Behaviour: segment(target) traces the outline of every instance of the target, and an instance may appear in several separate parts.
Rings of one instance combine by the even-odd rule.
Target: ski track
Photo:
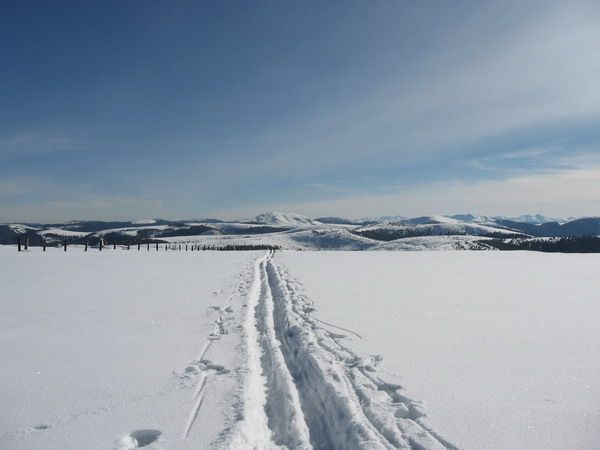
[[[285,269],[275,264],[273,260],[275,252],[271,251],[255,261],[254,276],[247,300],[244,328],[244,344],[247,356],[239,418],[233,427],[227,443],[227,448],[242,449],[386,449],[433,450],[447,449],[458,450],[455,446],[430,429],[423,421],[425,415],[422,405],[406,396],[401,386],[385,382],[381,379],[377,368],[378,358],[360,358],[340,342],[346,336],[330,332],[319,324],[340,328],[311,317],[314,309],[310,300],[301,294]]]

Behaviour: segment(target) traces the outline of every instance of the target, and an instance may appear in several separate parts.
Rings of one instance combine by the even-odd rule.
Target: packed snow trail
[[[422,421],[423,407],[403,394],[401,386],[387,383],[379,378],[375,360],[360,358],[340,342],[344,336],[325,330],[311,314],[314,309],[310,300],[298,292],[286,271],[273,262],[274,252],[269,252],[255,261],[254,277],[248,297],[244,333],[247,358],[239,421],[232,428],[227,448],[248,449],[288,448],[293,449],[403,449],[436,450],[457,448],[429,429]]]

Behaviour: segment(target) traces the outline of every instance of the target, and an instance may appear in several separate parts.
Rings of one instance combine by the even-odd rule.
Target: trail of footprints
[[[378,375],[379,355],[361,359],[342,343],[349,333],[360,338],[356,333],[312,317],[314,310],[311,300],[302,293],[301,284],[290,277],[285,268],[273,265],[272,253],[258,261],[260,279],[251,281],[260,283],[260,291],[255,310],[245,312],[254,316],[254,326],[259,337],[260,357],[266,400],[264,414],[270,442],[277,448],[300,448],[389,449],[393,448],[426,450],[457,449],[453,445],[428,428],[422,420],[425,414],[422,404],[405,396],[401,386],[383,381]],[[248,296],[248,282],[239,285],[235,293],[228,298],[222,306],[210,306],[208,313],[216,316],[213,329],[204,343],[197,357],[180,372],[173,372],[176,381],[183,387],[196,387],[192,397],[192,406],[181,437],[186,439],[194,425],[202,406],[209,379],[231,373],[230,369],[206,358],[209,349],[236,325],[232,298]],[[130,450],[150,446],[158,441],[163,432],[155,429],[140,429],[131,432],[116,442],[116,450]],[[31,428],[29,432],[42,432],[52,427],[48,424],[41,423]],[[246,419],[240,410],[238,421]],[[245,346],[257,344],[246,341]]]
[[[379,377],[380,356],[361,358],[342,342],[350,335],[360,338],[355,332],[313,318],[314,307],[311,300],[302,293],[301,284],[291,278],[285,269],[272,263],[273,253],[256,261],[255,279],[250,282],[259,286],[253,308],[244,312],[251,317],[257,342],[252,342],[245,338],[245,347],[258,345],[259,351],[249,352],[258,356],[264,387],[264,412],[258,415],[240,410],[239,421],[249,420],[252,424],[264,420],[268,435],[269,448],[318,449],[390,449],[394,448],[428,450],[456,449],[456,447],[435,433],[422,420],[425,414],[422,404],[405,396],[402,386],[384,381]],[[211,307],[212,313],[217,314],[213,329],[197,359],[191,362],[179,376],[181,380],[196,382],[192,408],[182,438],[187,437],[195,422],[201,407],[209,379],[231,372],[227,368],[205,358],[210,347],[231,329],[234,319],[231,295],[224,305]],[[237,296],[249,298],[251,289],[242,284],[238,287]],[[224,448],[234,439],[231,435],[222,442]]]
[[[231,304],[232,300],[236,294],[232,294],[228,298],[223,306],[213,306],[209,307],[209,311],[219,316],[214,320],[214,327],[207,339],[197,359],[189,363],[182,374],[178,374],[178,378],[185,381],[196,379],[196,388],[193,398],[193,406],[190,412],[182,437],[184,440],[188,436],[196,420],[202,406],[207,385],[211,377],[220,376],[230,373],[229,369],[206,358],[206,355],[213,344],[229,333],[229,329],[234,321],[234,310]],[[236,293],[241,295],[243,286],[239,286]],[[220,291],[213,294],[218,295]]]
[[[208,313],[218,315],[214,321],[213,330],[206,339],[196,359],[189,362],[187,366],[180,372],[174,371],[173,375],[181,387],[187,387],[196,386],[192,399],[193,404],[182,436],[183,440],[187,438],[196,420],[202,406],[205,392],[210,377],[229,374],[230,370],[223,365],[214,362],[206,358],[206,355],[213,344],[229,333],[229,329],[234,319],[233,315],[234,309],[231,303],[233,298],[244,293],[244,285],[239,285],[235,293],[227,298],[223,306],[213,305],[208,308]],[[131,450],[147,446],[156,442],[162,433],[158,430],[136,430],[123,437],[118,442],[117,450]],[[223,293],[222,289],[212,293],[217,296]]]

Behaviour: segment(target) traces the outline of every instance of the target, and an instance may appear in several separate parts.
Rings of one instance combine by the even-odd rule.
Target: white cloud
[[[412,216],[428,214],[451,214],[465,212],[493,215],[517,215],[531,213],[541,213],[551,216],[600,216],[600,166],[588,169],[553,171],[544,173],[513,177],[504,180],[467,183],[460,182],[435,184],[396,189],[394,193],[383,195],[359,195],[342,198],[294,203],[284,203],[241,208],[212,211],[211,215],[227,217],[251,216],[266,210],[278,210],[298,212],[315,217],[326,215],[338,215],[352,218],[398,214]]]
[[[361,97],[347,93],[345,98],[306,112],[305,117],[296,117],[285,132],[287,140],[272,148],[260,163],[250,164],[249,171],[311,172],[327,167],[363,163],[376,166],[412,164],[465,153],[477,143],[498,139],[512,139],[519,133],[593,126],[600,118],[600,87],[596,78],[600,70],[599,46],[600,38],[600,12],[593,2],[542,2],[519,9],[512,18],[507,11],[517,8],[510,4],[482,13],[442,35],[434,49],[424,49],[417,74],[403,76],[411,61],[380,67],[381,79],[363,81],[375,85]]]
[[[25,203],[16,202],[6,206],[0,212],[0,222],[9,222],[13,221],[26,222],[60,222],[70,220],[123,220],[149,218],[160,214],[164,209],[164,202],[150,195],[121,195],[117,194],[111,195],[83,193],[59,196],[55,195],[48,199],[41,198]],[[0,193],[2,187],[0,183]]]
[[[28,194],[39,192],[42,190],[42,186],[39,181],[31,178],[23,177],[15,177],[17,178],[4,179],[0,180],[0,198],[8,198],[19,197]]]
[[[88,147],[81,135],[67,130],[34,130],[26,132],[0,137],[0,157],[15,155],[24,155],[56,152],[61,151],[71,151]]]

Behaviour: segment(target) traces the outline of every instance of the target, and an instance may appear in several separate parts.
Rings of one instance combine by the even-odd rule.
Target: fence
[[[71,243],[67,240],[63,240],[62,243],[54,243],[50,244],[45,241],[42,244],[42,251],[45,252],[47,247],[62,247],[65,253],[70,246],[83,246],[86,253],[90,248],[96,248],[100,252],[107,247],[109,248],[130,251],[132,247],[137,247],[137,251],[141,251],[142,247],[145,247],[147,252],[153,249],[155,251],[176,251],[180,252],[209,251],[243,251],[266,250],[280,250],[281,246],[263,244],[251,245],[247,244],[239,245],[232,244],[224,245],[189,244],[169,243],[152,241],[123,243],[116,243],[108,244],[101,240],[96,245],[92,246],[87,241],[83,244],[75,244]],[[17,240],[17,248],[18,252],[29,251],[29,238],[22,241],[19,237]]]

